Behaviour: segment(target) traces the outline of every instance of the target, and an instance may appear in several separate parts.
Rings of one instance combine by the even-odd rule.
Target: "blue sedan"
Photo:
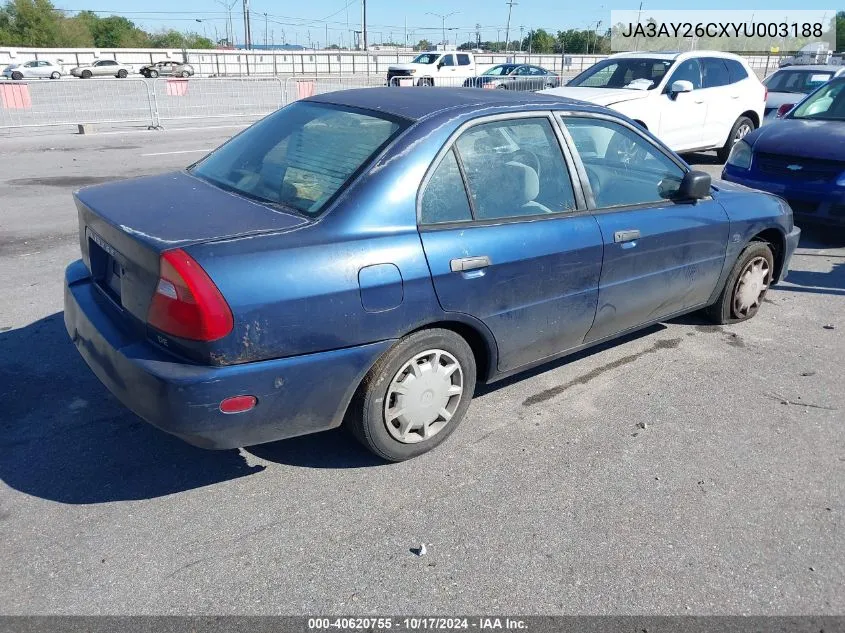
[[[779,121],[756,130],[735,145],[725,165],[722,176],[726,180],[773,193],[787,199],[795,214],[809,221],[845,228],[845,77],[839,77],[817,88]]]
[[[467,412],[477,381],[491,382],[668,318],[704,308],[717,323],[733,323],[755,316],[769,287],[784,277],[800,234],[788,205],[778,197],[712,181],[707,173],[697,172],[633,122],[605,108],[545,95],[465,89],[371,89],[323,94],[297,102],[265,118],[184,171],[85,188],[76,193],[82,259],[67,267],[64,318],[69,336],[95,375],[131,410],[154,425],[201,447],[231,449],[347,425],[368,448],[387,460],[401,461],[432,449],[449,436]]]

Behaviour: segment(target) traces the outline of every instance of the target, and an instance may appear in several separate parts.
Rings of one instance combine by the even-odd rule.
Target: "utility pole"
[[[481,35],[480,33],[481,25],[480,23],[476,23],[475,27],[476,43],[476,48],[479,49],[481,48],[480,43],[481,45]]]
[[[362,28],[363,48],[364,52],[368,50],[368,44],[366,20],[367,20],[366,11],[366,0],[362,0]],[[369,62],[368,64],[368,71],[369,69]]]
[[[507,52],[509,45],[509,29],[511,17],[512,7],[518,3],[513,0],[509,0],[505,3],[508,5],[508,15],[506,28],[505,47],[505,51]]]
[[[246,50],[250,50],[252,47],[252,41],[251,36],[250,23],[249,0],[243,0],[244,29],[244,42]]]
[[[640,23],[642,7],[643,2],[640,2],[638,12],[637,21],[637,25],[641,24]],[[635,51],[638,51],[638,38],[639,38],[638,34],[635,38]]]
[[[264,16],[265,20],[264,39],[264,48],[267,49],[268,41],[268,15],[265,11]]]
[[[324,48],[327,48],[329,44],[328,25],[328,23],[326,23],[325,28],[325,39]]]
[[[520,31],[519,52],[522,52],[523,41],[524,37],[523,36],[524,30],[524,26],[519,26]]]
[[[407,50],[408,45],[408,41],[407,20],[407,16],[405,16],[404,23],[404,48],[406,48]]]

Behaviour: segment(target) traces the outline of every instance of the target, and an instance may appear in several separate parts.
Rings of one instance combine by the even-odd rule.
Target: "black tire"
[[[416,332],[403,338],[377,361],[363,381],[351,403],[344,424],[364,446],[383,459],[394,462],[410,459],[431,450],[446,440],[459,424],[464,416],[472,398],[476,381],[476,365],[472,350],[463,338],[451,330],[433,328]],[[407,443],[401,441],[389,432],[385,412],[385,402],[392,384],[406,364],[419,355],[432,350],[445,351],[458,362],[460,375],[449,380],[461,380],[463,390],[456,403],[451,402],[455,407],[450,419],[429,438]],[[398,433],[398,421],[394,421],[394,433]],[[421,400],[413,403],[418,406],[425,406]],[[430,392],[424,392],[420,398],[424,397]]]
[[[119,78],[125,78],[129,75],[128,74],[127,70],[123,69],[120,69],[117,74],[116,76]]]
[[[23,79],[23,75],[21,72],[17,71],[13,71],[11,75],[11,79],[18,81]]]
[[[57,80],[61,78],[61,74],[57,71],[56,71],[51,74],[50,79]]]
[[[154,70],[149,70],[147,76],[149,78],[157,78],[159,75],[158,71]]]
[[[736,142],[755,129],[754,122],[749,118],[744,116],[740,116],[735,123],[723,147],[717,149],[717,156],[720,162],[726,162],[733,146]]]
[[[81,74],[81,78],[85,79],[89,79],[93,76],[91,71],[89,70],[83,70]]]
[[[705,314],[717,324],[727,324],[740,322],[751,318],[756,315],[768,289],[773,282],[774,270],[774,259],[771,247],[768,243],[760,241],[753,241],[746,246],[740,254],[716,302],[704,309]],[[750,264],[760,258],[764,259],[768,267],[768,273],[766,279],[766,287],[758,297],[758,302],[745,313],[736,310],[735,301],[740,285],[741,278]]]

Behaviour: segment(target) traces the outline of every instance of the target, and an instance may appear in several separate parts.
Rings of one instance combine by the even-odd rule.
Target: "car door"
[[[700,65],[697,59],[693,58],[681,62],[672,72],[659,98],[660,114],[659,130],[652,130],[662,141],[675,151],[697,149],[703,144],[703,129],[706,119],[707,107],[700,92],[702,86]],[[689,81],[693,84],[692,92],[673,94],[671,91],[672,83],[682,80]]]
[[[570,175],[573,171],[571,157],[563,151],[550,113],[536,112],[483,118],[464,125],[440,153],[422,186],[419,201],[419,229],[437,296],[443,310],[472,316],[484,323],[497,341],[499,371],[508,371],[581,344],[595,316],[603,243],[596,219],[586,211],[580,188],[574,188]]]
[[[457,72],[457,67],[455,62],[455,58],[453,54],[447,54],[443,56],[438,64],[439,75],[447,80],[446,82],[442,82],[443,85],[450,86],[455,86],[459,84],[454,83]]]
[[[38,61],[29,61],[24,64],[20,69],[25,78],[34,78],[38,77]]]
[[[596,318],[585,340],[591,342],[704,305],[715,288],[722,270],[729,234],[729,219],[721,205],[711,198],[692,202],[672,199],[688,168],[649,139],[636,126],[602,115],[573,114],[562,117],[588,190],[586,196],[601,230],[605,242]]]
[[[705,120],[703,145],[707,147],[721,145],[726,141],[734,123],[741,113],[740,88],[735,84],[731,85],[729,72],[724,60],[720,58],[702,58],[700,62],[702,69],[702,89],[699,94],[704,100],[707,107]]]

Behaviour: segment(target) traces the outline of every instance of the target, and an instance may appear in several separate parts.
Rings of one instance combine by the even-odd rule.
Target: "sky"
[[[459,43],[475,39],[476,25],[480,25],[481,40],[504,40],[508,14],[507,0],[425,0],[419,3],[401,2],[394,0],[367,0],[367,18],[370,43],[385,41],[404,42],[406,23],[408,40],[412,44],[424,38],[434,42],[441,39],[443,21],[440,16],[456,12],[445,19],[448,40]],[[262,45],[265,34],[265,15],[268,42],[321,46],[328,44],[349,45],[352,37],[351,30],[361,29],[361,0],[310,0],[306,2],[271,0],[250,0],[253,42]],[[243,0],[68,0],[55,1],[56,8],[74,11],[85,9],[126,16],[144,29],[154,31],[166,28],[203,33],[213,38],[216,30],[219,38],[225,37],[227,5],[232,5],[232,19],[237,42],[243,39]],[[609,23],[611,10],[637,9],[640,1],[570,2],[563,0],[514,0],[510,25],[510,40],[517,39],[521,29],[544,28],[552,32],[573,28],[595,29],[599,20],[603,31]],[[743,9],[791,10],[796,8],[794,0],[753,0],[742,4]],[[684,3],[683,7],[721,10],[738,8],[733,0],[709,0],[700,4]],[[644,10],[679,9],[678,0],[644,0]]]

